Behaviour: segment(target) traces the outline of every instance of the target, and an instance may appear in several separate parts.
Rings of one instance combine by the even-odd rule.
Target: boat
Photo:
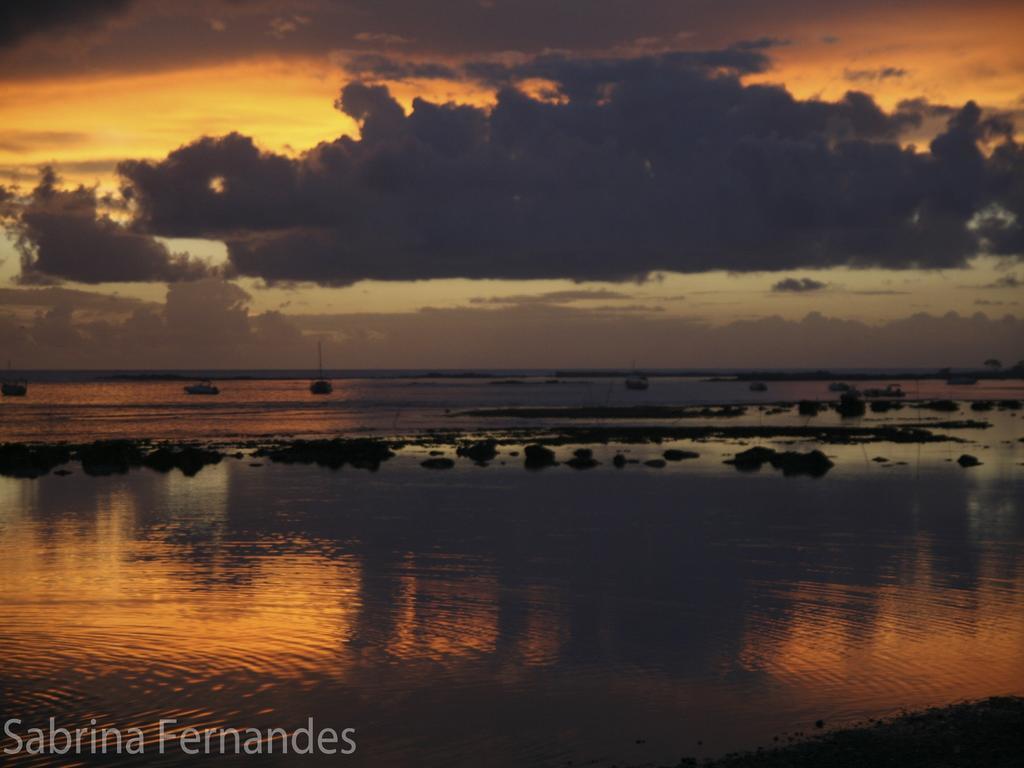
[[[635,371],[625,379],[625,385],[627,389],[634,390],[647,390],[649,387],[649,383],[647,377],[641,373]]]
[[[219,395],[219,388],[212,384],[210,380],[206,379],[198,383],[185,386],[184,391],[190,395]]]
[[[749,384],[749,391],[760,392],[764,392],[768,390],[767,384],[763,382],[756,381]]]
[[[890,384],[883,388],[871,388],[865,389],[864,394],[865,398],[900,398],[906,396],[899,384]]]
[[[946,381],[947,385],[973,385],[977,384],[978,378],[967,375],[950,375]]]
[[[25,396],[27,393],[27,382],[23,380],[8,380],[0,384],[0,389],[4,396]]]
[[[323,375],[322,358],[322,342],[318,342],[318,355],[319,377],[318,379],[310,383],[310,393],[318,395],[333,393],[333,386],[331,382],[325,379]]]
[[[850,385],[843,382],[833,382],[829,384],[828,390],[834,392],[845,392],[850,390]]]
[[[0,385],[0,390],[3,396],[23,396],[27,395],[28,384],[27,380],[23,379],[7,378]],[[11,368],[11,364],[8,360],[8,372]]]

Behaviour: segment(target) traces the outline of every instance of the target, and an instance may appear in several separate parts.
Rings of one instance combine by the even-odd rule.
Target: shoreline
[[[1014,768],[1024,753],[1024,697],[1002,696],[921,710],[861,723],[811,736],[801,733],[776,736],[776,746],[701,760],[684,756],[676,767],[697,766],[712,768],[856,768],[890,766],[894,768],[979,768]],[[828,725],[819,720],[815,728],[823,728]]]

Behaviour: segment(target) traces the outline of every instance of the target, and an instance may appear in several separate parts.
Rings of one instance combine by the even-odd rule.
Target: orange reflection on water
[[[12,486],[28,490],[3,518],[5,606],[17,619],[0,628],[0,643],[13,670],[26,679],[43,678],[72,669],[81,684],[117,673],[127,673],[137,691],[148,696],[164,691],[180,692],[184,686],[223,678],[273,680],[345,675],[344,652],[360,608],[361,564],[354,556],[317,554],[316,542],[298,540],[243,543],[223,540],[222,529],[227,472],[207,472],[191,480],[173,474],[151,480],[160,487],[156,494],[174,498],[185,520],[149,519],[146,505],[154,504],[123,478],[99,481],[92,514],[49,519],[34,509],[39,500],[30,483]],[[40,516],[32,525],[17,520],[26,513]]]
[[[310,714],[376,729],[370,765],[452,764],[487,747],[505,756],[486,763],[520,765],[544,751],[618,755],[641,735],[674,751],[703,738],[713,751],[753,745],[822,716],[835,723],[912,706],[1024,690],[1024,577],[1015,486],[996,474],[964,474],[958,466],[932,473],[910,494],[907,477],[888,472],[827,480],[737,476],[731,468],[686,475],[544,473],[509,475],[472,466],[443,477],[396,465],[376,475],[298,466],[248,468],[248,462],[228,459],[192,478],[144,470],[95,480],[80,474],[29,481],[0,479],[0,647],[5,651],[0,680],[11,709],[79,722],[93,715],[125,727],[177,715],[195,725],[296,724]],[[434,761],[414,759],[432,748]]]
[[[748,621],[737,663],[744,670],[768,673],[775,681],[799,692],[809,700],[841,684],[844,698],[832,704],[855,711],[892,701],[891,706],[926,706],[947,699],[953,690],[959,699],[1019,692],[1024,688],[1024,591],[1024,569],[996,578],[998,568],[995,556],[982,557],[977,585],[970,589],[941,584],[942,574],[933,573],[929,550],[933,543],[921,538],[915,559],[899,583],[868,586],[804,582],[766,588],[765,597],[786,607],[782,615],[755,612]]]
[[[494,574],[476,564],[463,562],[455,558],[442,563],[441,570],[447,576],[443,581],[435,575],[422,575],[416,556],[410,553],[405,556],[401,573],[398,577],[398,595],[394,604],[394,631],[386,646],[388,653],[404,660],[427,658],[442,660],[489,653],[495,650],[498,638],[498,585]]]

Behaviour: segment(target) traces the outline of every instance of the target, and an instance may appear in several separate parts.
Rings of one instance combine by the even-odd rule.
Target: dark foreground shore
[[[799,739],[794,743],[700,762],[692,758],[681,759],[679,767],[700,765],[709,768],[1017,768],[1024,760],[1024,697],[994,697],[978,702],[964,703],[912,713],[889,719],[875,721],[805,739],[799,734],[784,735],[778,740]]]

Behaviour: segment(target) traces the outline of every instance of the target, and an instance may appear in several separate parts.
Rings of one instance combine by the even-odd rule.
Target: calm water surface
[[[154,738],[161,717],[197,727],[300,727],[312,716],[319,727],[355,728],[358,751],[348,764],[379,766],[541,766],[667,763],[771,742],[778,733],[810,730],[818,717],[835,724],[970,697],[1024,692],[1024,422],[1016,411],[973,412],[966,404],[955,414],[909,408],[848,423],[986,419],[989,429],[942,429],[969,443],[827,445],[837,465],[824,479],[784,478],[770,470],[744,475],[720,463],[743,443],[679,443],[702,457],[663,469],[609,467],[610,453],[621,448],[637,459],[656,458],[666,446],[599,447],[600,468],[578,473],[564,466],[528,473],[507,451],[487,469],[468,464],[440,474],[420,468],[426,448],[408,449],[374,473],[228,459],[192,478],[143,470],[115,477],[57,476],[0,480],[0,712],[37,724],[138,726]],[[29,397],[0,401],[0,441],[131,437],[227,440],[265,435],[400,434],[434,428],[484,429],[517,424],[456,415],[471,406],[686,404],[832,398],[823,382],[771,384],[767,393],[686,377],[654,379],[648,392],[627,393],[619,380],[586,379],[547,384],[542,376],[517,376],[524,384],[434,379],[338,380],[331,398],[308,396],[306,379],[224,381],[218,398],[186,397],[179,382],[124,382],[66,378],[32,382]],[[903,385],[920,398],[1021,398],[1020,381],[953,388],[935,380]],[[729,424],[806,424],[798,415],[754,408]],[[962,451],[976,454],[984,464],[966,471],[952,462]],[[146,762],[194,764],[176,752],[160,756],[149,750]],[[67,759],[41,758],[17,762],[64,765]],[[813,423],[839,423],[831,412]]]
[[[1002,413],[999,429],[973,448],[986,463],[968,471],[950,463],[950,446],[849,446],[833,450],[838,465],[822,480],[738,473],[718,460],[737,446],[700,445],[701,459],[660,471],[641,468],[527,472],[514,462],[435,473],[419,468],[420,455],[399,456],[374,473],[227,460],[191,478],[142,470],[116,477],[50,476],[31,481],[0,478],[0,629],[2,710],[26,719],[153,728],[161,717],[191,725],[298,727],[312,715],[319,725],[356,728],[357,755],[342,762],[377,766],[637,764],[767,744],[781,731],[810,730],[816,718],[838,724],[899,709],[1024,690],[1024,455],[1019,418]],[[909,463],[888,469],[867,460],[878,452]],[[661,449],[634,446],[638,459]],[[170,753],[161,762],[189,764]]]
[[[315,436],[348,432],[375,433],[406,433],[429,429],[458,429],[515,425],[514,420],[477,419],[459,414],[473,408],[520,406],[620,406],[646,404],[688,405],[734,403],[762,404],[803,399],[836,400],[836,394],[827,391],[827,382],[773,382],[766,393],[750,392],[747,382],[711,382],[691,376],[654,378],[648,391],[627,391],[620,378],[564,378],[552,385],[550,377],[512,373],[499,379],[373,378],[337,378],[330,396],[314,396],[308,392],[308,379],[269,378],[219,381],[221,395],[208,397],[185,395],[181,381],[126,381],[96,380],[95,374],[63,375],[31,380],[28,398],[0,398],[0,440],[79,441],[108,438],[224,439],[270,435]],[[938,380],[901,381],[909,397],[968,399],[1024,398],[1024,380],[982,381],[973,386],[950,386]],[[861,382],[859,387],[882,386],[890,382]],[[920,417],[916,411],[903,416]]]

